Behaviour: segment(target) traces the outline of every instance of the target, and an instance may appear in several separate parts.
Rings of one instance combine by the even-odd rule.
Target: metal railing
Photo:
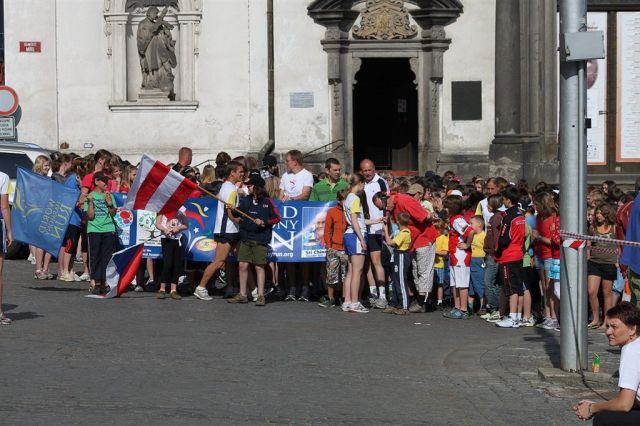
[[[341,148],[345,146],[344,139],[338,139],[329,143],[314,149],[304,154],[303,153],[303,158],[305,158],[315,154],[327,152],[330,152],[337,149]],[[343,142],[341,144],[335,145],[333,145],[339,142]]]

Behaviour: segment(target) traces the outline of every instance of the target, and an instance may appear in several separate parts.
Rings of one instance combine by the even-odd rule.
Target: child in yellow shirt
[[[471,267],[469,293],[469,312],[472,314],[476,295],[480,300],[480,310],[477,314],[482,315],[486,313],[486,303],[484,295],[484,283],[485,253],[484,249],[485,231],[485,221],[481,215],[475,215],[470,220],[470,225],[475,233],[471,244],[472,254],[470,268]]]
[[[409,315],[408,307],[409,299],[407,281],[411,267],[411,254],[409,250],[411,246],[411,235],[408,226],[410,219],[410,215],[405,212],[400,212],[397,217],[397,222],[401,231],[392,239],[389,235],[387,226],[384,227],[384,234],[386,243],[394,248],[393,257],[393,270],[391,276],[393,293],[395,297],[390,297],[391,300],[396,302],[396,306],[389,305],[383,312],[401,315]]]
[[[448,261],[449,251],[449,238],[445,221],[440,220],[434,225],[440,234],[436,240],[436,253],[434,265],[434,284],[437,289],[437,310],[443,310],[443,300],[446,295],[449,299],[451,296],[449,286],[449,282],[447,273],[449,269]]]

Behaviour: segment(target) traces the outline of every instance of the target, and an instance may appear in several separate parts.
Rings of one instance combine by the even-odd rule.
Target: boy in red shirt
[[[516,187],[511,186],[502,191],[503,203],[507,209],[504,214],[499,238],[495,253],[496,259],[499,265],[499,274],[504,294],[509,304],[509,315],[495,324],[499,327],[508,328],[520,328],[521,314],[518,310],[518,297],[524,295],[523,250],[526,234],[525,219],[517,205],[520,198],[520,193]]]
[[[449,240],[450,284],[454,294],[455,307],[451,310],[444,313],[443,316],[453,319],[469,319],[468,306],[468,292],[470,280],[471,246],[472,241],[475,234],[468,222],[463,218],[463,200],[461,196],[457,195],[450,195],[445,198],[444,203],[444,207],[447,211],[449,215]]]

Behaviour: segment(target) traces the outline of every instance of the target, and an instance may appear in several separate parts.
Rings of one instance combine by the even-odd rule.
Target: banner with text
[[[273,227],[271,246],[272,250],[271,259],[280,262],[325,262],[325,248],[323,244],[324,229],[327,211],[336,203],[295,201],[283,203],[275,200],[275,204],[281,215],[281,221]],[[187,260],[199,262],[209,262],[214,259],[216,245],[213,235],[216,217],[217,201],[212,198],[190,198],[185,204],[185,213],[189,221],[189,228],[185,230],[182,242],[185,248]],[[155,227],[155,213],[144,211],[131,212],[119,209],[115,219],[119,227],[119,236],[123,246],[129,246],[141,243],[145,245],[144,257],[156,258],[161,256],[160,233]],[[127,194],[115,194],[118,206],[122,204]]]

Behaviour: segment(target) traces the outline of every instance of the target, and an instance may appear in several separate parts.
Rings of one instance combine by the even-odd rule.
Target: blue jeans
[[[484,276],[484,283],[485,293],[487,300],[487,305],[493,309],[498,309],[500,300],[500,287],[496,280],[498,269],[498,265],[495,261],[492,256],[487,256],[485,263]]]
[[[449,264],[448,259],[445,259],[445,268],[434,268],[434,286],[439,286],[443,287],[443,292],[444,298],[451,298],[452,296],[450,288],[449,271]]]
[[[484,283],[485,273],[485,265],[484,258],[478,257],[472,257],[470,265],[470,277],[469,296],[476,296],[481,298],[485,296],[485,287]]]

